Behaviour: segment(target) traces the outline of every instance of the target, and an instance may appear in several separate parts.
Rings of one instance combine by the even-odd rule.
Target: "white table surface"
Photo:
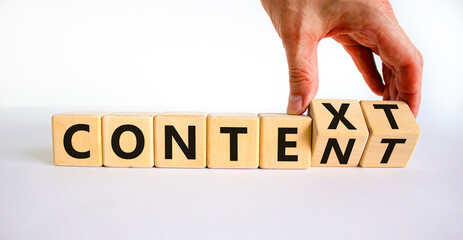
[[[430,114],[422,112],[419,119],[422,135],[418,146],[408,167],[403,169],[323,168],[311,168],[307,170],[261,170],[165,169],[145,169],[90,167],[62,167],[53,165],[51,133],[51,114],[61,111],[54,109],[0,109],[0,239],[279,239],[463,239],[463,228],[461,222],[463,215],[463,152],[462,129],[459,125],[461,118],[456,118],[454,122],[439,121]]]

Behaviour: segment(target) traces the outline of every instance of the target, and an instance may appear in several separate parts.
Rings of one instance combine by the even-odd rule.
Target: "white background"
[[[422,131],[422,137],[409,166],[404,169],[316,168],[301,171],[80,168],[60,167],[52,165],[51,127],[50,120],[51,114],[70,110],[153,111],[177,110],[248,112],[285,112],[288,93],[287,69],[284,51],[269,19],[257,0],[217,1],[164,1],[148,0],[116,1],[0,0],[0,239],[119,239],[123,238],[262,239],[276,238],[293,239],[333,239],[462,239],[463,233],[460,223],[463,216],[462,136],[463,70],[461,59],[463,31],[463,3],[459,1],[391,1],[399,22],[424,57],[422,106],[418,120]],[[324,39],[319,46],[320,87],[317,98],[379,99],[367,87],[348,54],[332,39]]]
[[[287,70],[285,55],[279,39],[267,15],[257,0],[225,1],[158,1],[154,0],[116,1],[77,1],[45,0],[41,1],[1,0],[0,8],[0,107],[48,107],[55,106],[85,108],[89,107],[115,110],[141,108],[152,110],[245,111],[258,112],[270,110],[285,111],[288,93]],[[463,99],[461,94],[463,69],[459,56],[463,51],[461,40],[463,36],[463,2],[457,1],[392,1],[393,7],[400,23],[412,41],[423,54],[425,62],[423,85],[423,109],[453,110]],[[318,98],[378,99],[366,85],[349,56],[340,45],[328,38],[321,42],[319,50],[320,87]]]

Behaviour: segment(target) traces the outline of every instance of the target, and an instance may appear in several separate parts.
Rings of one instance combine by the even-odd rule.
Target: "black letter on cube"
[[[65,151],[72,157],[74,158],[81,159],[89,158],[90,156],[90,151],[80,152],[75,149],[72,145],[72,136],[78,131],[84,131],[89,132],[89,125],[85,124],[76,124],[67,129],[64,136],[63,141]]]
[[[323,103],[323,104],[328,111],[333,115],[333,118],[328,128],[329,129],[337,129],[338,124],[340,120],[349,130],[356,130],[356,128],[345,118],[345,114],[350,104],[348,103],[342,103],[339,112],[337,112],[331,104],[332,103]]]
[[[195,126],[188,126],[188,148],[185,143],[182,139],[179,134],[176,130],[173,125],[166,125],[165,128],[165,159],[173,159],[172,154],[173,156],[172,149],[172,138],[174,138],[180,148],[187,158],[187,159],[191,160],[195,160],[195,152],[196,148],[195,135]]]
[[[336,138],[329,138],[323,155],[322,157],[321,164],[327,164],[327,161],[329,157],[332,148],[333,148],[335,152],[340,164],[347,164],[353,148],[356,139],[349,139],[344,155],[341,150],[338,142]]]
[[[230,135],[230,161],[238,161],[238,134],[247,134],[247,128],[245,127],[237,128],[239,127],[221,127],[220,129],[220,133],[229,133]]]
[[[286,141],[286,134],[297,134],[297,128],[278,128],[278,156],[277,161],[298,161],[298,156],[296,155],[286,155],[286,151],[285,153],[286,148],[290,148],[288,147],[295,148],[296,146],[296,142],[294,141]]]
[[[398,105],[394,104],[375,104],[372,106],[376,109],[383,109],[385,113],[389,123],[392,129],[399,129],[399,128],[392,113],[391,109],[398,109]]]
[[[136,126],[127,124],[128,125],[122,125],[117,128],[114,132],[111,140],[112,148],[115,154],[119,157],[123,159],[133,159],[139,156],[143,151],[145,143],[144,138],[143,132],[137,127]],[[135,135],[136,139],[136,145],[135,149],[131,152],[125,152],[121,149],[120,144],[120,138],[122,134],[123,133],[127,131],[131,132]]]

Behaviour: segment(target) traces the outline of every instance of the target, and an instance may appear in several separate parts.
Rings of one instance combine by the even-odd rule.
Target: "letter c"
[[[67,154],[74,158],[81,159],[89,158],[90,156],[90,149],[89,151],[81,152],[77,151],[72,145],[72,138],[75,133],[79,131],[83,131],[90,132],[89,129],[89,125],[85,124],[76,124],[67,129],[64,136],[63,142],[65,151],[67,152]]]

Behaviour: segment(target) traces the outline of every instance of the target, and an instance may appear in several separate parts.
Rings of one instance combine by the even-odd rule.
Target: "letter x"
[[[349,130],[356,130],[356,129],[344,116],[350,104],[348,103],[342,103],[338,113],[335,109],[330,103],[322,103],[333,116],[333,118],[328,128],[329,129],[337,129],[337,127],[340,120]]]

